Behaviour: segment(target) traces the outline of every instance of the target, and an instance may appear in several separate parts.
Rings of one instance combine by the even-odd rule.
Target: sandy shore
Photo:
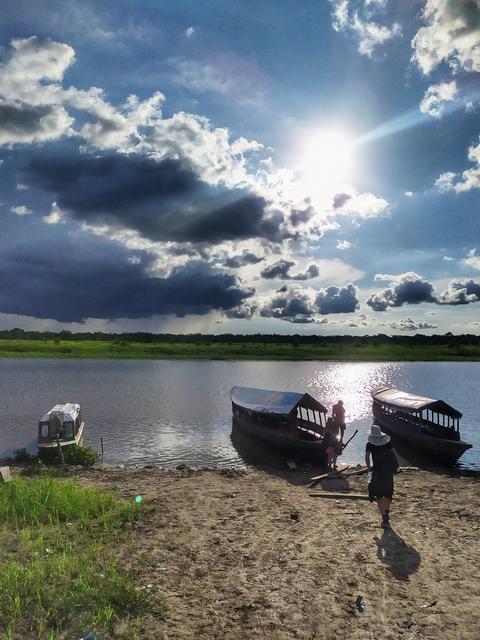
[[[147,615],[142,622],[142,638],[175,639],[199,638],[344,639],[354,640],[399,639],[479,639],[480,607],[480,481],[478,477],[455,477],[419,471],[403,472],[396,477],[396,498],[392,511],[392,531],[382,532],[376,510],[369,502],[350,499],[336,500],[313,498],[304,483],[305,474],[293,473],[276,476],[260,471],[161,471],[154,469],[119,469],[98,467],[76,473],[80,482],[105,487],[130,499],[141,494],[146,512],[137,528],[136,544],[120,551],[120,559],[134,569],[139,586],[150,591],[152,600],[165,612],[164,616]],[[353,476],[345,485],[338,481],[324,481],[319,490],[346,490],[366,492],[366,476]],[[362,597],[366,611],[356,616],[353,605],[358,595]]]

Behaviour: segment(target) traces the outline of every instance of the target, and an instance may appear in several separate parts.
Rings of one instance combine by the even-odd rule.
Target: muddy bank
[[[136,570],[139,585],[149,590],[163,616],[147,615],[142,622],[142,638],[175,638],[370,639],[477,639],[480,604],[480,548],[478,541],[480,522],[479,478],[455,477],[411,470],[396,477],[396,498],[391,512],[392,530],[383,532],[375,508],[367,501],[312,498],[304,484],[305,474],[274,476],[261,471],[161,471],[154,469],[129,470],[99,467],[75,473],[80,482],[104,487],[131,499],[141,494],[147,513],[138,533],[136,546],[119,551],[120,559]],[[350,490],[357,493],[366,491],[366,476],[353,476],[347,488],[340,482],[323,482],[319,490]],[[360,595],[366,608],[362,614],[353,605]]]

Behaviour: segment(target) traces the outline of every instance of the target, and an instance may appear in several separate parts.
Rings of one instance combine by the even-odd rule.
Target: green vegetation
[[[22,448],[14,451],[14,462],[21,464],[34,464],[37,460],[37,456],[31,454],[24,448]]]
[[[32,455],[24,448],[14,451],[14,462],[20,464],[28,464],[30,470],[41,469],[47,465],[61,462],[56,448],[52,449],[40,450],[38,455]],[[65,463],[69,465],[88,466],[92,466],[100,456],[100,453],[89,447],[74,444],[62,449]]]
[[[343,336],[339,337],[305,336],[235,336],[189,336],[190,340],[185,340],[186,336],[173,336],[169,339],[152,337],[151,341],[80,339],[20,339],[0,338],[0,357],[110,358],[129,359],[197,359],[220,360],[308,360],[375,361],[418,361],[480,360],[480,339],[476,336],[454,336],[455,340],[442,336],[429,337],[419,336],[423,340],[416,340],[417,336],[381,337],[359,337]]]
[[[128,540],[127,525],[139,517],[142,506],[128,503],[108,493],[92,488],[82,488],[70,480],[48,477],[34,479],[16,478],[11,482],[0,485],[0,637],[6,640],[54,640],[62,638],[79,638],[91,632],[109,636],[119,623],[124,631],[115,633],[115,637],[138,638],[138,620],[141,612],[149,609],[143,591],[136,589],[133,575],[120,569],[119,546]]]
[[[85,447],[74,444],[65,448],[63,452],[65,463],[71,465],[92,466],[101,454],[89,447]]]

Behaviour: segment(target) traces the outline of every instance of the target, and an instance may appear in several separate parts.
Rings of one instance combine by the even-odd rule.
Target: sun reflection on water
[[[346,414],[346,422],[369,419],[371,415],[371,404],[370,391],[383,384],[388,384],[398,369],[397,363],[344,363],[332,363],[329,367],[323,363],[313,372],[308,372],[304,381],[305,385],[310,393],[330,409],[333,404],[342,399],[344,403]]]

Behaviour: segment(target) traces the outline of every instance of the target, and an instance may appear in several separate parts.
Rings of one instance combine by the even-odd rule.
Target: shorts
[[[370,502],[374,502],[374,501],[379,499],[386,498],[393,499],[394,487],[393,475],[391,476],[376,478],[374,474],[368,486],[368,495]]]

